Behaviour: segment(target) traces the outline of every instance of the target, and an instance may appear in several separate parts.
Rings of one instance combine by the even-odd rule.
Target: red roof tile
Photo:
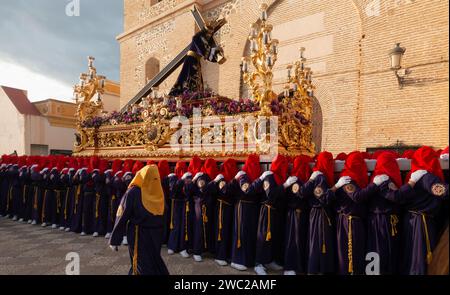
[[[29,101],[26,94],[24,90],[3,86],[0,86],[4,91],[16,108],[21,114],[34,115],[39,116],[41,115],[37,108]]]

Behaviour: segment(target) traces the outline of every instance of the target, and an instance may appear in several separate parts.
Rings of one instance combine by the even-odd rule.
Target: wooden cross
[[[148,96],[152,92],[152,88],[158,86],[178,68],[184,61],[187,54],[189,50],[190,45],[189,45],[184,49],[150,81],[147,84],[141,91],[123,107],[121,111],[122,113],[126,112],[130,105],[131,106],[137,104],[141,102],[142,98]],[[195,5],[194,4],[194,9],[190,11],[193,15],[195,21],[200,30],[208,30],[206,23]],[[215,27],[212,33],[214,34],[226,23],[223,19],[219,25]],[[217,44],[215,40],[213,40],[213,46],[216,46]]]

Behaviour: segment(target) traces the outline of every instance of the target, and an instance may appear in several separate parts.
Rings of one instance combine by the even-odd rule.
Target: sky
[[[53,98],[70,101],[74,84],[78,83],[80,73],[87,71],[87,56],[95,56],[95,65],[98,73],[104,75],[110,80],[119,81],[120,60],[119,47],[116,37],[123,32],[123,0],[1,0],[0,11],[0,85],[27,90],[30,101],[35,101]]]

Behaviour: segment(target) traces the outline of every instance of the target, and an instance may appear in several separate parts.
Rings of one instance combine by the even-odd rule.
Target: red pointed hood
[[[158,164],[158,169],[160,176],[161,179],[163,179],[167,177],[170,173],[170,168],[169,164],[167,160],[161,160]],[[147,165],[149,165],[148,163]]]
[[[122,171],[124,174],[128,172],[132,172],[132,169],[134,164],[134,160],[128,159],[124,161]]]
[[[202,172],[208,175],[211,180],[216,178],[216,177],[219,173],[219,172],[216,161],[213,159],[207,159],[204,164],[201,171]]]
[[[226,159],[228,160],[224,161],[221,167],[221,173],[224,177],[225,181],[229,182],[230,181],[235,177],[239,170],[238,169],[236,160],[232,159]]]
[[[178,161],[176,164],[174,172],[179,179],[188,171],[187,167],[186,162],[182,161]]]
[[[109,168],[109,161],[105,159],[101,159],[99,163],[99,167],[100,173],[105,173]]]
[[[286,180],[288,175],[288,171],[289,165],[288,161],[286,157],[282,155],[277,155],[271,165],[270,171],[273,172],[275,180],[278,185],[282,185]]]
[[[401,156],[401,158],[412,159],[414,155],[415,151],[416,150],[406,150],[406,152],[405,150]]]
[[[141,169],[145,167],[145,165],[140,161],[136,161],[133,166],[132,171],[132,172],[135,176]]]
[[[202,161],[198,156],[194,156],[191,160],[189,164],[188,171],[189,172],[194,176],[199,172],[201,172],[202,166]]]
[[[348,155],[347,159],[345,163],[344,169],[341,174],[341,176],[347,176],[351,177],[353,181],[357,183],[360,188],[365,188],[368,184],[368,173],[367,166],[362,155],[360,151],[354,151]]]
[[[341,153],[337,155],[335,159],[336,160],[345,161],[347,159],[348,155],[345,153]]]
[[[112,167],[111,168],[113,172],[111,173],[114,175],[118,172],[122,170],[123,161],[119,159],[115,159],[112,163]]]
[[[441,167],[440,162],[434,150],[428,146],[424,146],[417,150],[414,154],[411,164],[411,170],[410,174],[418,170],[425,170],[430,173],[438,177],[444,182],[443,172]],[[409,180],[409,176],[408,178],[407,180]]]
[[[378,155],[376,164],[375,169],[372,175],[372,182],[374,177],[380,175],[384,174],[388,175],[398,188],[402,185],[402,181],[400,169],[394,154],[390,152],[385,152]]]
[[[330,152],[325,151],[321,153],[317,156],[317,160],[314,169],[313,167],[313,171],[319,171],[323,173],[327,181],[328,186],[331,187],[334,185],[334,173],[335,165],[334,161],[333,156]]]
[[[449,154],[449,146],[448,146],[443,150],[442,151],[440,154],[440,155]]]
[[[310,163],[313,161],[312,158],[306,155],[299,155],[301,156],[297,156],[294,160],[293,167],[291,172],[291,176],[295,176],[299,179],[304,183],[308,181],[311,175],[311,170]]]
[[[259,155],[253,154],[255,155],[250,155],[248,156],[244,165],[242,169],[242,171],[246,172],[248,176],[252,182],[258,178],[261,174],[261,170],[260,159]]]

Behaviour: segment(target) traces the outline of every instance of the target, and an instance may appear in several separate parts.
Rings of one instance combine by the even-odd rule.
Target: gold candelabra
[[[242,64],[243,80],[251,89],[253,97],[260,105],[260,114],[264,116],[268,116],[272,115],[271,106],[271,102],[277,98],[277,96],[272,90],[273,73],[272,70],[277,60],[279,40],[273,39],[272,38],[271,34],[273,27],[272,25],[267,23],[268,15],[267,13],[268,5],[263,3],[260,7],[261,13],[259,23],[255,23],[251,25],[251,30],[249,38],[250,44],[250,49],[251,53],[249,57],[242,57]],[[250,63],[254,66],[251,72],[249,67]]]
[[[312,117],[313,113],[312,106],[312,98],[314,95],[314,91],[315,87],[312,82],[312,71],[310,67],[305,67],[306,59],[304,56],[305,48],[301,47],[300,50],[300,56],[298,60],[292,64],[287,66],[287,81],[284,89],[285,105],[291,106],[291,110],[288,110],[287,113],[294,112],[293,117],[297,121],[297,125],[300,126],[301,138],[300,144],[302,151],[310,152],[313,153],[315,148],[314,144],[312,141]],[[293,94],[291,97],[291,90]]]

